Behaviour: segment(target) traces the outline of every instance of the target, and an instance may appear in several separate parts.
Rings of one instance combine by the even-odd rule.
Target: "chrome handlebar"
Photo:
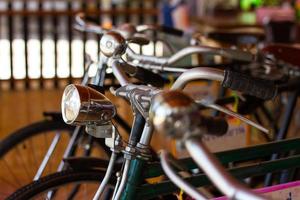
[[[207,147],[198,140],[194,138],[190,138],[185,141],[185,146],[188,151],[193,159],[196,163],[205,173],[208,177],[218,189],[230,199],[243,200],[247,199],[248,200],[265,200],[268,199],[252,191],[240,183],[235,179],[226,171],[222,165],[216,158],[207,148]]]
[[[204,79],[207,80],[212,80],[222,82],[224,79],[224,70],[217,69],[215,68],[202,67],[200,68],[194,68],[187,71],[180,75],[174,83],[171,88],[172,90],[183,89],[185,85],[189,82],[196,80]]]
[[[200,167],[219,190],[224,194],[231,199],[236,199],[241,200],[245,199],[254,200],[263,200],[265,198],[253,192],[241,184],[228,173],[219,162],[199,140],[200,135],[207,133],[207,129],[206,124],[200,124],[198,118],[201,122],[201,116],[198,111],[197,105],[191,98],[178,91],[174,91],[167,93],[161,93],[154,98],[150,113],[150,118],[154,126],[159,132],[163,132],[174,138],[178,137],[182,137],[186,148],[196,163]],[[194,197],[204,199],[203,195],[196,190],[192,190],[190,185],[189,185],[177,175],[175,171],[173,171],[168,163],[168,159],[165,152],[161,154],[161,163],[163,168],[170,179],[181,188]]]
[[[108,31],[108,29],[106,29],[97,24],[89,22],[86,22],[84,19],[85,16],[84,13],[78,13],[75,17],[75,23],[74,27],[76,30],[89,32],[102,35]]]
[[[205,53],[221,55],[226,57],[249,62],[254,60],[254,56],[250,53],[242,51],[229,49],[218,48],[214,48],[206,46],[191,46],[184,48],[176,53],[170,57],[161,57],[141,55],[134,52],[132,49],[128,48],[128,43],[132,42],[135,43],[144,45],[147,40],[140,37],[133,37],[125,39],[121,34],[115,31],[110,31],[103,35],[100,41],[100,46],[101,52],[105,55],[109,57],[119,57],[126,54],[130,60],[136,60],[142,67],[153,66],[159,67],[164,66],[171,66],[186,56],[191,55],[197,53]]]

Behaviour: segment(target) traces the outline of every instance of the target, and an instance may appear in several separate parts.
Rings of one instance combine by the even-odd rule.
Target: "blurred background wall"
[[[84,72],[85,53],[89,54],[94,61],[97,61],[99,49],[99,36],[92,34],[87,34],[76,31],[73,27],[75,14],[79,12],[87,13],[94,18],[105,27],[109,27],[126,22],[130,22],[135,24],[152,23],[157,23],[158,18],[157,9],[158,1],[152,0],[138,1],[140,0],[128,1],[92,0],[1,0],[0,3],[0,139],[11,132],[25,125],[43,118],[43,111],[60,111],[60,100],[63,87],[68,83],[79,82]],[[155,50],[153,43],[146,48],[152,55]]]

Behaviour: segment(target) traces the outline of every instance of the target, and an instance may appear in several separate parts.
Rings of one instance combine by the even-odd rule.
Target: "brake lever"
[[[267,134],[269,134],[269,130],[257,123],[235,112],[222,106],[216,104],[212,102],[205,100],[196,100],[195,102],[202,105],[203,106],[213,109],[226,114],[228,115],[239,119],[247,124],[252,126],[258,129]]]

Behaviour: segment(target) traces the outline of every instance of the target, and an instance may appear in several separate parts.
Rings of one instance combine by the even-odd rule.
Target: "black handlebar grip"
[[[132,43],[134,43],[140,45],[148,45],[150,42],[150,40],[146,38],[142,37],[133,37],[129,38],[126,40]]]
[[[132,76],[143,82],[147,84],[150,84],[156,87],[163,87],[165,85],[165,81],[163,77],[160,76],[160,75],[153,72],[149,70],[143,68],[137,67],[135,71],[136,72],[130,75]]]
[[[151,71],[140,67],[136,67],[131,65],[127,63],[120,63],[120,64],[126,73],[142,82],[146,84],[150,84],[156,87],[162,87],[165,85],[166,81],[162,76]]]
[[[218,117],[209,117],[203,116],[203,120],[202,118],[201,123],[203,123],[203,126],[205,126],[207,130],[207,134],[210,135],[221,136],[227,133],[228,128],[228,124],[226,120],[224,118]]]
[[[235,72],[229,70],[225,70],[224,79],[222,83],[222,86],[226,88],[230,88],[230,89],[239,91],[246,94],[260,98],[266,100],[273,99],[277,94],[277,88],[273,82],[268,80],[266,80],[250,77],[246,75],[241,73]]]
[[[174,28],[166,26],[160,26],[160,30],[165,33],[168,34],[169,34],[181,37],[182,36],[184,35],[184,32],[181,30]]]

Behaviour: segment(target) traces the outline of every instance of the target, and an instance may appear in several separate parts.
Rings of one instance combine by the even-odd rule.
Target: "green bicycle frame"
[[[137,158],[132,161],[129,168],[128,181],[121,197],[122,200],[135,199],[147,199],[176,192],[179,190],[171,181],[167,180],[153,184],[146,183],[146,179],[160,176],[164,174],[159,162],[149,162]],[[292,139],[260,145],[227,151],[216,153],[216,155],[225,166],[232,162],[239,162],[262,158],[270,155],[274,153],[282,153],[291,151],[300,150],[300,138]],[[260,161],[250,165],[246,166],[230,168],[228,171],[237,178],[241,179],[253,176],[262,175],[270,172],[274,172],[289,169],[294,169],[300,167],[300,155],[294,155],[287,158],[283,158],[272,161]],[[211,184],[205,174],[199,172],[199,174],[189,177],[183,179],[197,187],[205,186]],[[177,160],[182,164],[184,168],[190,170],[198,168],[191,158]]]

